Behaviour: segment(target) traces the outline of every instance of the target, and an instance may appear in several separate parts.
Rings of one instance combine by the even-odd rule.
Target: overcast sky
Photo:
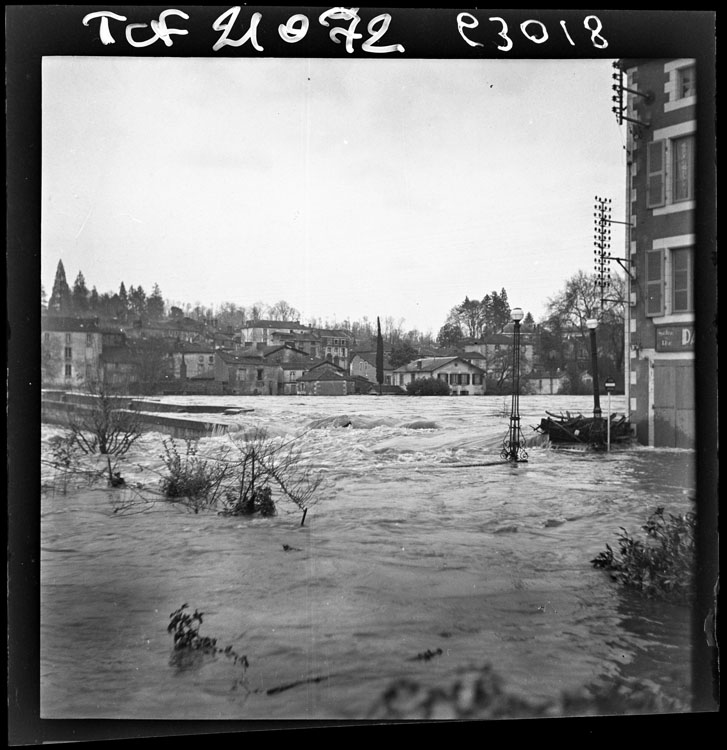
[[[285,300],[308,319],[404,318],[404,329],[438,332],[454,304],[505,287],[511,306],[521,306],[539,320],[548,301],[578,269],[592,271],[595,195],[613,199],[613,219],[624,220],[625,135],[611,111],[611,60],[506,60],[153,58],[46,57],[43,62],[42,281],[49,296],[58,260],[62,258],[70,286],[80,270],[99,293],[118,291],[120,282],[150,291],[156,281],[167,300],[210,306],[229,301],[241,306]],[[614,256],[624,255],[622,224],[612,232]]]

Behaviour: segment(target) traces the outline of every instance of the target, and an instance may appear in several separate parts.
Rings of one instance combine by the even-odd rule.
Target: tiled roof
[[[228,352],[218,351],[217,354],[225,364],[242,365],[269,366],[278,366],[276,365],[264,362],[261,357],[257,357],[244,355],[239,355]]]
[[[394,372],[432,372],[457,360],[464,362],[470,366],[480,370],[481,368],[457,356],[452,356],[448,357],[435,357],[416,360],[396,369]]]
[[[258,350],[264,358],[265,357],[282,350],[287,350],[299,354],[307,356],[307,352],[285,344],[279,344],[270,346],[260,347]]]
[[[75,332],[100,333],[101,331],[98,318],[82,318],[51,316],[44,316],[41,321],[41,327],[43,331],[62,332]]]
[[[326,366],[330,368],[335,371],[346,372],[345,368],[339,366],[327,359],[323,359],[318,361],[311,364],[310,369],[320,369]]]

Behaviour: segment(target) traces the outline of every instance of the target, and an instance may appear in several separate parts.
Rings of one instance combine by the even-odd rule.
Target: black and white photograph
[[[99,719],[113,740],[140,722],[164,722],[171,736],[226,721],[238,731],[266,727],[517,722],[709,716],[719,711],[717,514],[715,12],[248,6],[6,6],[8,232],[9,680],[11,745],[95,739]]]

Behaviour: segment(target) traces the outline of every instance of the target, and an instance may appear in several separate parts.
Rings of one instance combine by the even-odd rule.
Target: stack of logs
[[[540,424],[536,429],[543,434],[548,436],[550,443],[556,445],[569,444],[596,447],[605,447],[608,439],[607,423],[606,418],[585,417],[581,414],[574,415],[569,412],[557,415],[547,412],[548,417],[542,419]],[[624,444],[632,441],[632,434],[630,424],[624,415],[615,413],[610,415],[610,444]]]

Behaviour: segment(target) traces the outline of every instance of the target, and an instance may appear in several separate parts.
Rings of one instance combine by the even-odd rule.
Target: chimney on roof
[[[422,360],[420,359],[418,359],[416,363],[417,365],[417,369],[421,369],[422,367]]]

